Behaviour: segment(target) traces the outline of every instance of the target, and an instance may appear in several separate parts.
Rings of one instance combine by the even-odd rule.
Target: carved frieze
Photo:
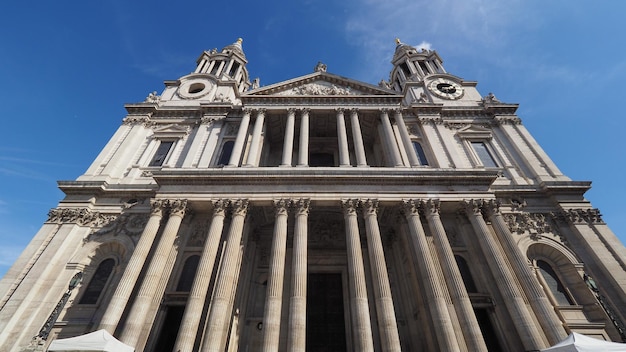
[[[342,87],[332,84],[324,82],[317,82],[315,83],[310,83],[295,87],[285,91],[276,94],[279,95],[344,95],[348,95],[361,94],[361,92],[356,91],[348,87]]]
[[[56,208],[49,211],[48,216],[47,223],[54,223],[61,224],[74,223],[82,226],[101,227],[116,219],[117,215],[106,214],[102,214],[98,212],[93,212],[86,208]]]
[[[518,212],[520,213],[513,213],[503,214],[503,217],[510,231],[519,234],[530,233],[531,237],[535,237],[539,238],[540,234],[553,232],[553,227],[549,224],[548,220],[544,214],[538,213]]]
[[[605,224],[598,209],[569,209],[560,213],[561,216],[571,223],[576,224],[586,223],[591,224]]]

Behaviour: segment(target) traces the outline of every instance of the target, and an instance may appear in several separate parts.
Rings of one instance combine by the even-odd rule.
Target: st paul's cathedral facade
[[[65,196],[0,283],[0,351],[43,351],[52,341],[103,330],[138,351],[473,351],[531,351],[549,347],[574,332],[621,343],[626,337],[626,249],[584,196],[591,183],[567,178],[532,137],[516,114],[517,106],[478,92],[475,83],[446,72],[438,53],[397,42],[389,80],[374,85],[332,74],[320,62],[311,73],[265,87],[250,78],[241,40],[221,49],[202,52],[194,72],[167,82],[161,94],[152,93],[142,102],[125,105],[128,115],[87,171],[75,180],[58,182]]]

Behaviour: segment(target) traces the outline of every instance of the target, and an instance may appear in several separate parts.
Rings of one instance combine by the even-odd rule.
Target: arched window
[[[568,305],[572,305],[575,303],[573,301],[567,293],[556,273],[553,269],[550,264],[542,260],[537,260],[536,262],[538,269],[542,276],[548,288],[552,294],[556,301],[558,305],[564,306]]]
[[[455,255],[455,259],[467,291],[469,293],[477,293],[478,291],[475,284],[468,266],[467,263],[463,257]]]
[[[96,304],[105,288],[111,274],[115,265],[115,260],[108,258],[101,262],[96,270],[89,283],[84,293],[79,302],[79,304]]]
[[[182,270],[177,286],[176,291],[183,292],[188,292],[191,290],[197,269],[199,262],[200,256],[194,255],[186,259],[185,263]]]
[[[220,165],[226,165],[229,163],[230,159],[234,146],[234,141],[230,140],[231,141],[226,141],[223,145],[220,157],[217,164]]]

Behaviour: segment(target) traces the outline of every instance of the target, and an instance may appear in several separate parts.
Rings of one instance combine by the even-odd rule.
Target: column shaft
[[[170,201],[170,215],[155,251],[154,252],[134,302],[126,320],[126,323],[119,339],[129,345],[133,346],[137,345],[140,336],[144,325],[152,302],[156,296],[163,294],[157,289],[162,277],[169,277],[170,273],[165,270],[168,257],[173,246],[186,209],[187,204],[187,200],[178,200],[174,201]]]
[[[193,348],[201,318],[201,313],[206,300],[209,286],[219,245],[224,223],[225,213],[227,202],[219,200],[213,203],[213,215],[210,227],[206,237],[203,250],[194,281],[187,302],[175,346],[173,351],[191,351]]]
[[[264,127],[265,109],[260,109],[257,111],[257,115],[253,131],[252,139],[249,154],[248,154],[246,166],[258,166],[258,156],[262,148],[263,141],[262,140],[262,135]]]
[[[239,259],[240,246],[243,233],[244,222],[248,207],[248,200],[238,200],[233,203],[233,214],[221,265],[217,278],[215,286],[214,294],[207,322],[206,331],[203,341],[201,350],[207,352],[223,352],[227,334],[231,315],[228,309],[234,296],[234,292],[238,284],[237,267]]]
[[[282,161],[281,166],[292,166],[293,148],[294,137],[295,121],[295,109],[289,109],[288,112],[284,140]]]
[[[531,305],[535,312],[542,328],[549,340],[550,344],[555,344],[564,339],[567,335],[562,323],[535,275],[532,272],[527,260],[517,246],[510,231],[495,202],[491,202],[489,208],[490,220],[497,236],[504,248],[511,264]]]
[[[410,242],[413,247],[413,255],[417,262],[418,266],[417,272],[421,275],[418,279],[422,281],[426,292],[428,305],[434,324],[434,328],[439,346],[440,351],[460,351],[455,332],[447,306],[448,306],[444,291],[438,280],[436,269],[427,241],[422,225],[418,211],[418,206],[414,201],[410,200],[403,203],[405,217],[408,223],[410,235]]]
[[[363,261],[357,217],[357,200],[347,200],[342,202],[346,227],[346,237],[348,269],[350,292],[351,312],[353,323],[354,351],[374,351],[367,294]]]
[[[239,128],[228,166],[238,166],[241,159],[241,156],[246,138],[247,138],[251,111],[246,109],[242,118]]]
[[[147,257],[156,237],[162,217],[163,206],[165,202],[162,200],[151,200],[152,212],[150,217],[127,265],[104,315],[99,325],[100,329],[105,329],[111,334],[115,333],[116,328],[127,305],[134,287],[138,279]]]
[[[298,166],[308,166],[308,161],[309,139],[309,109],[303,109],[301,113],[300,141],[299,150],[299,159]]]
[[[394,117],[399,130],[403,145],[405,150],[408,157],[410,166],[414,167],[415,166],[421,166],[415,150],[412,143],[409,133],[404,121],[401,110],[397,109],[399,110],[395,110],[395,114]]]
[[[348,145],[347,138],[347,133],[345,124],[344,109],[336,109],[337,113],[336,115],[337,121],[337,133],[338,137],[339,157],[339,162],[340,166],[350,166],[350,161]]]
[[[351,121],[352,131],[357,162],[357,166],[367,166],[367,163],[362,136],[359,120],[358,111],[356,108],[351,111]]]
[[[392,159],[391,162],[393,166],[403,166],[402,159],[399,151],[394,132],[389,119],[387,110],[383,109],[380,116],[383,129],[386,141],[385,140],[386,148],[390,154]]]
[[[504,302],[511,316],[514,325],[523,343],[525,350],[538,350],[546,347],[539,331],[535,325],[529,311],[526,306],[520,290],[517,286],[513,275],[508,268],[508,265],[482,216],[481,209],[484,202],[471,200],[464,202],[469,219],[478,239],[479,244],[483,251],[495,280],[497,286],[504,299]]]
[[[400,343],[394,308],[389,281],[382,242],[377,217],[378,201],[372,200],[366,200],[363,204],[365,219],[366,230],[372,274],[378,318],[379,331],[382,339],[381,343],[383,351],[401,351]]]
[[[308,199],[301,199],[293,206],[297,206],[296,213],[292,257],[291,290],[289,316],[288,346],[287,351],[292,352],[305,352],[306,346],[306,310],[307,288],[307,249],[308,217],[310,202]]]
[[[486,345],[472,306],[470,299],[458,267],[439,214],[439,201],[429,200],[422,204],[434,241],[436,247],[439,253],[441,265],[454,306],[457,313],[467,346],[470,351],[487,351]]]
[[[263,323],[263,344],[262,351],[267,352],[274,352],[279,350],[280,323],[282,302],[283,281],[284,277],[287,234],[287,222],[289,201],[282,199],[274,202],[274,205],[276,213],[270,264],[265,305],[265,309]]]

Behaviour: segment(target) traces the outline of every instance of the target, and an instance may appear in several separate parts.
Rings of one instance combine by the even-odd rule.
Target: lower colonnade
[[[565,335],[562,324],[545,298],[545,294],[528,268],[519,262],[524,258],[512,248],[500,249],[511,235],[502,220],[496,202],[486,200],[460,200],[444,203],[436,199],[405,199],[381,202],[375,199],[342,199],[335,202],[321,201],[318,208],[341,214],[343,229],[339,235],[341,244],[347,293],[342,294],[346,302],[346,342],[352,350],[365,351],[402,351],[397,313],[400,308],[395,304],[389,275],[390,251],[380,226],[397,228],[395,236],[402,236],[415,275],[428,313],[432,344],[441,351],[487,351],[487,345],[449,238],[442,219],[441,208],[445,204],[446,212],[462,216],[473,234],[469,241],[474,241],[484,256],[512,323],[526,350],[543,348],[556,338]],[[236,303],[237,297],[248,294],[244,289],[242,263],[248,249],[246,243],[253,219],[253,209],[261,209],[263,214],[271,214],[269,221],[268,255],[259,347],[261,351],[305,351],[307,347],[307,284],[310,272],[311,235],[317,236],[324,226],[324,216],[310,217],[318,203],[307,198],[284,199],[256,203],[243,199],[219,199],[204,203],[203,214],[196,210],[194,216],[210,216],[198,264],[174,343],[173,351],[223,351],[240,338],[234,318],[244,308]],[[191,203],[186,200],[157,200],[151,201],[152,213],[99,326],[115,334],[124,342],[135,347],[145,346],[158,312],[148,308],[164,301],[165,287],[163,278],[171,277],[174,265],[166,265]],[[526,293],[515,283],[521,276],[530,287]],[[534,319],[541,321],[546,333],[537,329]],[[527,305],[523,296],[540,303]]]

